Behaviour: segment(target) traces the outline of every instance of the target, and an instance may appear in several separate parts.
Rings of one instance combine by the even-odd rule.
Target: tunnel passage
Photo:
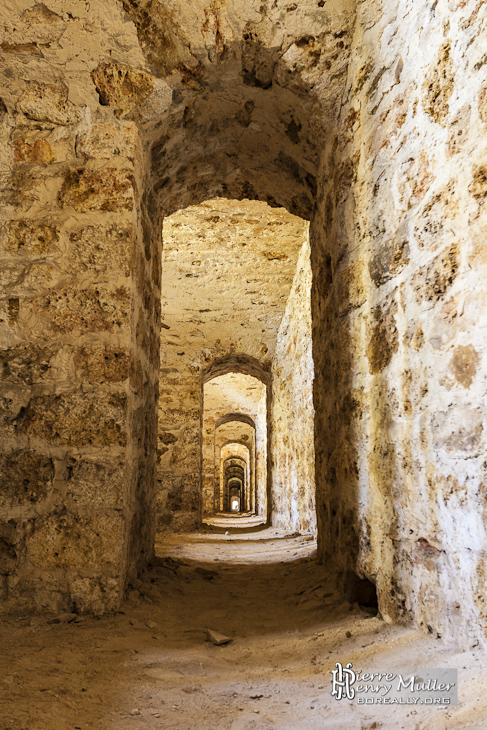
[[[1,30],[4,53],[0,110],[2,211],[1,388],[1,601],[15,608],[61,607],[100,612],[117,608],[127,584],[151,557],[156,529],[194,528],[201,515],[200,453],[203,373],[219,359],[247,355],[260,363],[272,382],[267,516],[281,524],[319,532],[319,557],[344,577],[349,569],[375,584],[382,614],[394,622],[411,620],[468,642],[470,625],[482,641],[486,631],[485,420],[485,147],[485,15],[481,2],[441,2],[433,7],[419,0],[372,3],[275,0],[269,4],[130,0],[103,0],[103,18],[97,4],[77,3],[79,18],[27,3],[7,3]],[[311,268],[296,267],[292,232],[310,220]],[[299,314],[311,269],[312,318]],[[212,269],[220,278],[208,302],[203,284]],[[295,289],[269,296],[281,278]],[[205,225],[215,245],[203,247]],[[277,300],[291,303],[284,319]]]
[[[223,509],[223,482],[219,453],[230,440],[249,447],[248,484],[241,507],[261,515],[264,521],[280,520],[283,524],[296,522],[296,508],[292,514],[289,499],[282,495],[275,498],[276,507],[272,516],[272,490],[289,490],[287,470],[294,456],[277,458],[277,452],[287,448],[279,434],[296,433],[295,449],[299,450],[297,433],[304,427],[308,452],[299,455],[309,462],[313,458],[311,338],[310,323],[310,255],[307,221],[258,201],[216,199],[179,211],[165,219],[163,228],[161,361],[159,407],[158,483],[158,529],[189,529],[196,527],[204,516]],[[310,465],[295,468],[306,478],[299,485],[300,493],[314,492],[314,478]],[[309,506],[303,502],[302,529],[316,529],[313,516],[309,522],[303,511]],[[302,403],[297,422],[294,401],[293,392]],[[280,420],[274,442],[271,435],[273,419]],[[273,378],[278,386],[276,399],[272,398]],[[276,459],[276,469],[272,470],[271,459]],[[296,481],[291,489],[299,489]]]
[[[253,512],[267,517],[268,473],[268,418],[267,409],[269,398],[266,384],[254,376],[236,372],[229,372],[224,375],[218,375],[205,382],[203,388],[202,490],[202,515],[206,517],[219,510],[228,511],[227,475],[223,473],[223,484],[221,478],[221,467],[224,458],[229,455],[241,455],[248,462],[249,472],[249,486],[248,493]],[[230,466],[227,461],[225,471],[241,472],[242,483],[245,478],[245,471],[238,465]]]
[[[256,513],[255,466],[255,431],[251,431],[250,435],[252,439],[251,443],[242,440],[232,441],[225,441],[220,450],[219,490],[215,496],[215,504],[216,510],[224,511],[227,496],[226,487],[226,466],[232,462],[236,464],[241,465],[243,469],[244,493],[241,503],[242,509],[252,513]],[[215,480],[219,479],[216,472]]]
[[[245,467],[239,464],[234,461],[225,465],[224,472],[225,485],[224,504],[224,510],[229,511],[230,504],[233,496],[239,496],[239,512],[240,510],[240,503],[244,503],[246,490],[245,471]],[[237,492],[233,493],[236,488]]]
[[[248,461],[234,455],[226,458],[223,462],[223,483],[224,487],[223,500],[223,511],[236,511],[230,509],[232,496],[239,496],[239,506],[238,511],[248,508],[250,500],[250,484],[249,473],[250,471]],[[233,495],[234,488],[238,488],[237,494]]]

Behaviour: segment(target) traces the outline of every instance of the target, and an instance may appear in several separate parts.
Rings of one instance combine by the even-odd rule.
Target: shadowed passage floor
[[[487,662],[479,651],[454,655],[436,639],[404,627],[390,626],[366,610],[343,600],[328,580],[325,567],[316,564],[314,539],[269,528],[227,535],[220,531],[167,536],[158,540],[154,563],[133,587],[118,614],[102,617],[59,617],[60,623],[52,623],[52,617],[3,618],[0,627],[0,656],[9,658],[0,666],[0,730],[229,730],[372,730],[422,730],[485,729]],[[331,697],[331,671],[338,660],[366,671],[402,667],[458,667],[461,699],[459,708],[367,708]],[[218,646],[208,640],[208,629],[232,640]]]

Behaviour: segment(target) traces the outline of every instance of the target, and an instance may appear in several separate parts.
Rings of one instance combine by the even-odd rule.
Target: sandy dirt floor
[[[0,730],[271,730],[454,730],[487,730],[487,657],[479,648],[455,654],[436,639],[410,629],[391,626],[340,599],[326,580],[326,569],[314,562],[315,545],[310,537],[288,536],[273,529],[237,534],[216,533],[167,536],[157,544],[157,558],[117,615],[101,618],[79,617],[70,623],[52,624],[52,617],[2,618],[0,625]],[[365,707],[331,697],[331,671],[338,660],[365,671],[414,667],[451,667],[459,669],[459,704],[457,708]],[[218,647],[207,640],[206,628],[231,636],[232,642]]]

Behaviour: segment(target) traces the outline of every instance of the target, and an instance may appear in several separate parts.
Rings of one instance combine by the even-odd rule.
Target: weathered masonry
[[[102,0],[90,4],[77,0],[4,0],[0,44],[0,186],[1,190],[0,265],[0,601],[8,611],[54,608],[101,612],[117,608],[126,586],[152,556],[156,529],[192,529],[206,513],[228,507],[222,458],[240,457],[246,465],[247,507],[276,526],[318,533],[319,558],[344,589],[358,576],[374,584],[385,621],[414,623],[456,642],[485,641],[487,626],[486,306],[487,302],[487,9],[483,0],[319,0],[244,2],[240,0]],[[239,406],[226,410],[227,379],[255,377],[266,392],[256,400],[239,388]],[[225,444],[248,445],[223,457]]]

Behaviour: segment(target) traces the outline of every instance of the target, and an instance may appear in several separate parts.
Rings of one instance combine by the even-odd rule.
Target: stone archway
[[[241,356],[216,363],[203,375],[202,498],[203,517],[222,507],[222,495],[217,497],[222,488],[221,457],[224,448],[239,441],[243,447],[249,449],[249,464],[252,474],[252,508],[268,520],[270,487],[269,478],[270,471],[269,454],[270,416],[271,391],[269,374],[251,359]],[[230,408],[238,409],[238,413],[228,413]]]
[[[275,2],[255,9],[254,4],[165,2],[103,0],[105,23],[94,4],[79,4],[79,19],[43,7],[7,5],[3,29],[8,33],[0,110],[2,211],[1,247],[4,294],[1,301],[2,371],[1,509],[2,599],[13,607],[60,607],[99,612],[117,607],[128,580],[144,567],[154,548],[157,459],[188,463],[166,486],[164,500],[183,507],[184,517],[198,515],[198,442],[192,437],[201,411],[201,373],[233,348],[217,346],[189,371],[186,411],[191,426],[171,429],[180,406],[172,401],[180,371],[171,367],[162,373],[165,390],[159,398],[162,223],[175,212],[207,202],[206,213],[217,216],[210,200],[255,201],[310,221],[315,464],[319,556],[344,582],[349,572],[376,582],[381,613],[389,620],[414,620],[440,634],[469,641],[467,625],[482,641],[487,621],[484,603],[486,535],[483,498],[485,451],[485,335],[480,323],[485,309],[485,150],[480,143],[486,132],[483,14],[468,3],[371,3]],[[266,356],[244,351],[272,372]],[[157,434],[157,410],[164,428]]]

